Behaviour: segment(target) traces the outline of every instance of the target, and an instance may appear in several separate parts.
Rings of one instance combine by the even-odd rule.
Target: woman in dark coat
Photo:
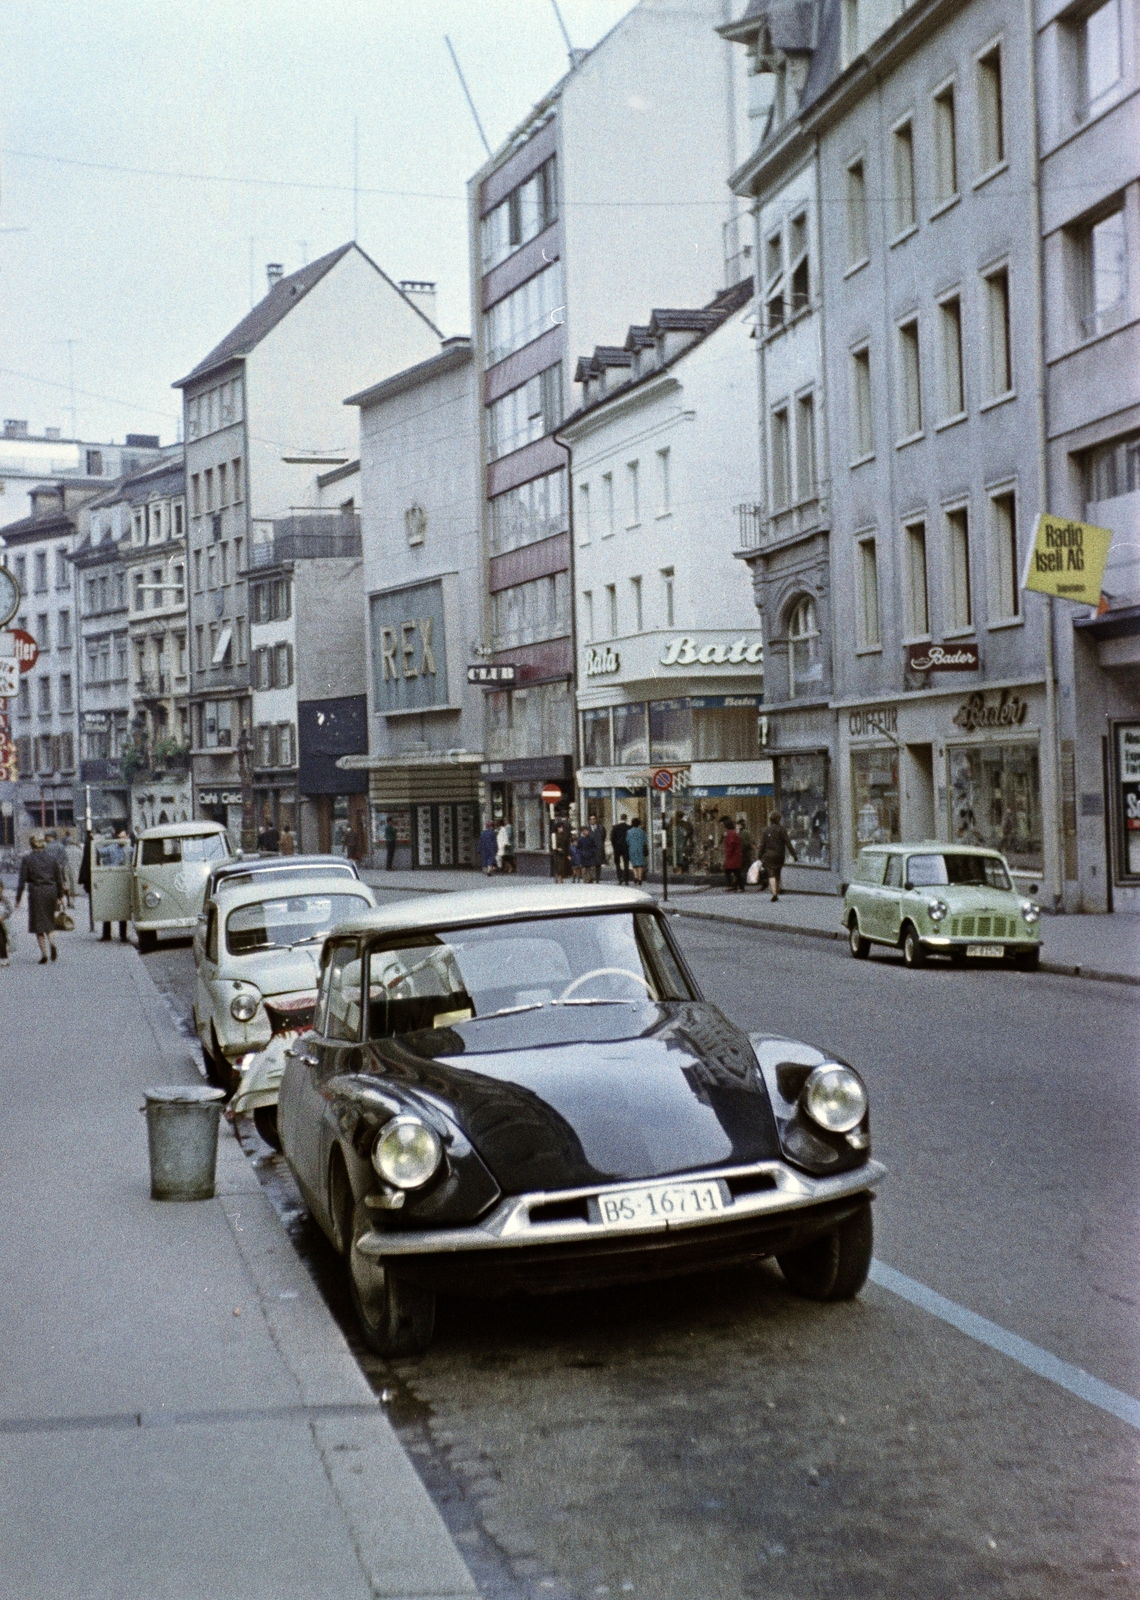
[[[31,848],[21,862],[16,901],[18,905],[26,887],[28,891],[29,931],[37,936],[41,951],[41,964],[55,959],[58,953],[54,941],[56,908],[66,893],[62,861],[46,851],[44,835],[34,833],[30,839]]]
[[[772,814],[761,837],[759,850],[761,861],[768,876],[772,902],[779,898],[780,880],[786,856],[790,854],[793,860],[798,860],[794,846],[785,829],[781,814],[777,811]]]

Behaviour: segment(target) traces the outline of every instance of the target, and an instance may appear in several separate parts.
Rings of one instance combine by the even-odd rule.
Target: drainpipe
[[[1045,331],[1042,251],[1036,36],[1034,0],[1024,0],[1028,50],[1030,162],[1035,361],[1034,366],[1037,497],[1039,514],[1048,511],[1049,489],[1044,349]],[[1046,743],[1043,764],[1052,843],[1049,882],[1053,911],[1062,909],[1063,899],[1058,727],[1055,658],[1055,603],[1052,596],[1044,596],[1042,609],[1046,702]]]
[[[551,435],[554,441],[566,453],[566,473],[569,601],[571,650],[572,656],[570,684],[572,707],[571,750],[574,777],[573,788],[576,804],[576,820],[580,828],[584,812],[578,790],[577,775],[580,766],[579,715],[576,695],[578,680],[578,646],[576,592],[574,504],[573,485],[573,448],[554,430]]]

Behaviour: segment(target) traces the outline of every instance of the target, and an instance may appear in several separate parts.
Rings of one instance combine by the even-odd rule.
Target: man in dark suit
[[[626,815],[622,813],[619,821],[611,830],[610,839],[613,852],[618,885],[628,886],[630,879],[630,868],[627,838],[629,827]]]

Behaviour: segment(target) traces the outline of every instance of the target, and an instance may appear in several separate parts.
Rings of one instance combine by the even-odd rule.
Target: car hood
[[[713,1005],[694,1002],[637,1002],[594,1007],[551,1006],[523,1015],[478,1020],[372,1045],[372,1070],[447,1112],[465,1133],[505,1194],[568,1188],[778,1159],[781,1153],[768,1096],[749,1039]]]
[[[263,996],[279,995],[299,991],[312,991],[316,989],[321,945],[315,944],[246,957],[230,957],[217,976],[224,983],[236,981],[251,983],[257,987]]]
[[[1020,897],[1016,892],[984,886],[964,885],[942,885],[932,888],[916,891],[929,898],[941,898],[953,912],[966,914],[991,910],[1003,915],[1020,915]]]

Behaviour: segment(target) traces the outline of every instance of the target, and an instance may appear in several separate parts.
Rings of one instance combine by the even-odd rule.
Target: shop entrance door
[[[931,744],[908,744],[905,749],[904,766],[904,811],[902,831],[904,838],[915,841],[933,839],[936,835],[934,799],[933,750]]]
[[[475,805],[467,802],[458,804],[426,803],[414,807],[412,844],[414,865],[421,868],[468,867],[474,864],[478,825]]]

